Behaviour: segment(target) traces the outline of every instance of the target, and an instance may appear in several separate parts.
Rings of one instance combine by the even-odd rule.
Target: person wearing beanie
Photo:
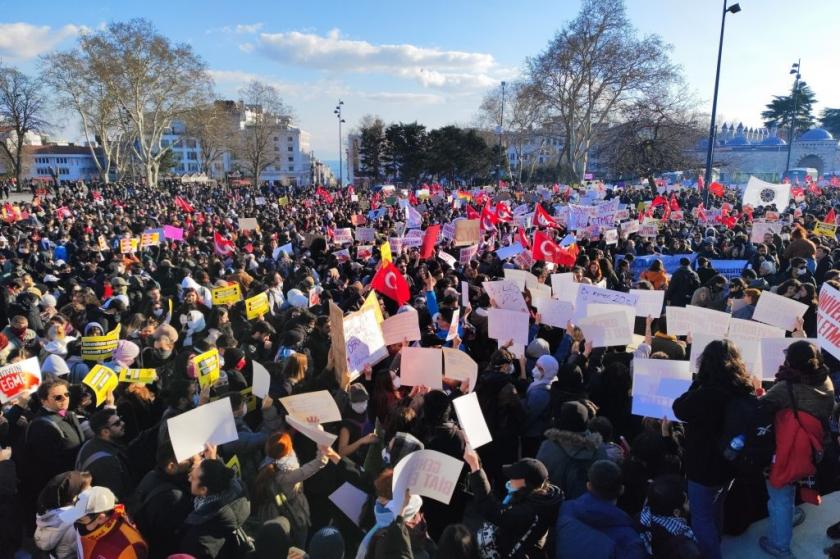
[[[600,435],[587,431],[587,424],[591,418],[589,409],[580,402],[565,402],[561,407],[560,414],[556,422],[556,427],[548,429],[545,433],[545,439],[540,445],[536,458],[544,464],[548,471],[549,479],[562,490],[567,498],[573,499],[585,493],[588,469],[597,460],[606,458]]]
[[[554,523],[563,499],[563,493],[557,486],[550,484],[547,468],[539,461],[533,458],[524,458],[503,467],[503,473],[507,480],[505,484],[505,497],[500,502],[492,491],[489,481],[480,465],[478,455],[471,449],[466,449],[463,458],[469,468],[469,486],[475,497],[476,509],[483,520],[496,526],[495,543],[499,556],[520,558],[543,556],[545,539],[549,529]]]
[[[349,408],[344,412],[338,437],[338,454],[343,458],[347,457],[359,465],[364,462],[368,445],[378,442],[378,438],[374,432],[374,425],[368,413],[369,395],[363,384],[356,383],[349,386]]]
[[[531,371],[533,381],[528,387],[525,400],[526,420],[522,444],[524,457],[535,457],[544,433],[551,425],[552,410],[550,405],[551,401],[550,386],[555,381],[559,366],[557,360],[552,356],[548,354],[546,346],[546,352],[537,358]]]
[[[542,338],[536,338],[525,348],[526,366],[526,370],[532,370],[537,360],[544,355],[550,354],[550,346],[548,341]]]
[[[264,522],[260,527],[255,538],[255,551],[249,555],[249,559],[273,559],[286,558],[292,545],[290,538],[290,525],[288,520],[282,516]]]
[[[331,526],[320,529],[312,536],[308,551],[310,558],[327,559],[344,559],[345,555],[345,543],[340,531]]]
[[[300,465],[296,454],[292,446],[292,439],[288,432],[271,434],[265,442],[265,458],[259,468],[253,491],[254,518],[260,522],[282,516],[289,520],[291,543],[297,547],[305,548],[307,535],[311,525],[311,517],[308,499],[304,493],[303,482],[323,469],[329,459],[337,463],[341,458],[329,447],[321,445],[315,458],[306,464]],[[317,418],[312,418],[316,421],[309,423],[317,428]]]
[[[585,493],[575,499],[564,502],[561,508],[555,531],[556,541],[555,559],[577,559],[583,557],[620,557],[628,559],[647,559],[648,555],[640,535],[636,530],[634,519],[615,505],[623,490],[621,468],[611,460],[597,460],[589,469]]]
[[[119,340],[116,347],[113,352],[110,361],[105,365],[118,372],[119,370],[129,368],[134,364],[135,360],[140,354],[140,348],[133,342],[126,340]]]

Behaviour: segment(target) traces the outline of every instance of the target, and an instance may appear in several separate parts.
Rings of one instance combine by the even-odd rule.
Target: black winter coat
[[[229,490],[222,494],[219,500],[209,503],[190,513],[184,521],[184,530],[179,551],[191,555],[196,559],[237,559],[235,540],[235,531],[241,528],[250,514],[250,503],[247,497],[244,485],[238,480],[234,479]]]

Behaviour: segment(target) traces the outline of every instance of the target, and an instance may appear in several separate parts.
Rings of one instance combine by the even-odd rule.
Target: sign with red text
[[[463,462],[440,452],[432,450],[419,450],[406,455],[396,466],[393,473],[392,490],[393,495],[404,495],[406,488],[412,493],[436,500],[445,504],[449,504],[464,464]]]

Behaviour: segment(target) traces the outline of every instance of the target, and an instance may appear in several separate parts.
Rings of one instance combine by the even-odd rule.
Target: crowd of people
[[[839,189],[803,190],[785,207],[743,208],[735,188],[708,202],[697,188],[629,186],[461,189],[432,185],[424,190],[232,188],[164,182],[157,189],[123,183],[58,187],[19,204],[5,203],[0,233],[3,330],[0,334],[0,366],[37,358],[41,382],[3,402],[0,427],[0,559],[24,550],[35,558],[430,558],[720,558],[722,536],[743,533],[751,523],[768,516],[767,532],[754,547],[772,557],[792,557],[791,544],[806,512],[798,505],[840,489],[840,452],[834,380],[840,379],[840,361],[816,345],[819,290],[824,283],[840,290],[840,248],[835,239],[812,231],[840,202]],[[703,306],[749,321],[762,295],[770,292],[808,305],[774,380],[762,380],[749,372],[737,344],[722,337],[703,348],[690,389],[673,401],[673,420],[632,414],[633,368],[640,359],[688,360],[692,337],[670,335],[663,307]],[[482,283],[506,277],[504,269],[525,269],[550,286],[552,273],[573,272],[574,282],[621,292],[640,289],[665,291],[662,313],[636,319],[637,343],[596,348],[573,321],[563,327],[543,324],[531,288],[522,290],[530,316],[527,346],[488,337],[488,311],[496,305]],[[421,338],[388,345],[386,357],[349,376],[346,364],[337,363],[330,307],[354,314],[372,295],[384,318],[416,310]],[[229,399],[238,438],[179,461],[169,439],[168,420],[225,397]],[[394,489],[395,468],[407,455],[425,448],[457,459],[464,464],[449,503]],[[557,217],[555,207],[615,201],[630,211],[626,221],[658,219],[658,235],[642,237],[640,231],[608,239],[607,228],[567,231],[563,222],[512,219],[538,210]],[[402,383],[399,358],[405,346],[460,349],[479,365],[476,382],[443,378],[442,390]],[[341,421],[310,426],[336,435],[332,446],[317,443],[290,424],[283,397],[328,390],[341,412]],[[398,249],[387,241],[404,235],[412,215],[420,215],[420,230],[480,214],[478,250],[462,261],[462,248],[445,236],[429,246]],[[101,398],[85,379],[98,362],[82,353],[82,339],[116,331],[120,340],[100,364],[114,371],[155,369],[148,382],[121,382]],[[493,441],[472,449],[451,401],[474,391]],[[535,249],[500,260],[495,251],[519,241],[527,249],[535,234],[545,235],[563,251],[559,260],[534,258]],[[396,299],[373,288],[373,278],[388,264],[404,278],[409,296]],[[329,498],[346,482],[367,495],[359,518],[352,518]],[[201,386],[193,358],[215,349],[222,370],[212,386]],[[123,241],[168,225],[184,234],[125,251]],[[337,229],[375,228],[374,242],[335,243]],[[751,240],[753,222],[771,216],[783,225],[759,242]],[[267,397],[253,398],[254,370],[261,365],[271,375]],[[244,299],[267,293],[268,311],[248,320]],[[237,285],[242,299],[214,306],[212,289]],[[713,267],[724,260],[747,261],[739,273],[720,273]],[[776,425],[764,441],[753,433],[762,425]],[[830,537],[840,537],[840,523],[825,527]],[[256,218],[256,228],[242,229],[242,218]],[[633,261],[652,262],[636,275]],[[840,558],[840,543],[825,552]]]

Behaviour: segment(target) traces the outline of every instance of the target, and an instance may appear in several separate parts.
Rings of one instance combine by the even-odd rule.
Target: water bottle
[[[731,440],[728,447],[724,451],[724,456],[727,460],[731,461],[735,459],[740,452],[745,446],[745,439],[744,435],[739,434]]]

